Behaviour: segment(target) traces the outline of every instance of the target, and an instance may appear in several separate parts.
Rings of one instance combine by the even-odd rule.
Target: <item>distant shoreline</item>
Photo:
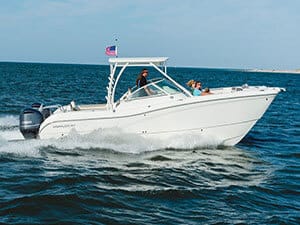
[[[287,73],[300,74],[300,70],[284,70],[268,69],[248,69],[244,71],[249,72],[258,72],[273,73]]]

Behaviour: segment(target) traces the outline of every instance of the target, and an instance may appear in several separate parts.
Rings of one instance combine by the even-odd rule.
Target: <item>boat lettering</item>
[[[53,128],[64,128],[75,127],[75,124],[67,124],[63,125],[54,125]]]

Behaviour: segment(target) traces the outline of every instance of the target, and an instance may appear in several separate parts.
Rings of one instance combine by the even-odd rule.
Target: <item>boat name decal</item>
[[[53,128],[64,128],[75,127],[75,124],[66,124],[62,125],[54,125]]]

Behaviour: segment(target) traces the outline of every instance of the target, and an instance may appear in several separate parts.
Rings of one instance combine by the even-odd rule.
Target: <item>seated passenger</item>
[[[191,93],[193,94],[193,92],[195,88],[195,84],[196,84],[195,80],[189,80],[186,85],[190,88]]]
[[[195,88],[193,90],[193,95],[196,96],[200,96],[202,92],[201,86],[202,88],[201,83],[202,82],[196,81],[195,84]]]
[[[207,95],[212,94],[209,89],[210,88],[205,88],[203,92],[202,90],[201,96],[203,96]]]

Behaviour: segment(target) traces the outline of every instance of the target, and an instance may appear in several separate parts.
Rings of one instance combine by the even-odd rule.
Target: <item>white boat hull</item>
[[[55,113],[46,119],[41,125],[39,132],[39,138],[43,139],[64,137],[74,131],[80,134],[88,134],[95,130],[110,129],[119,129],[125,132],[161,139],[165,139],[173,136],[190,134],[197,135],[201,138],[209,137],[215,138],[218,143],[223,145],[230,146],[237,144],[249,131],[262,116],[274,99],[280,90],[279,88],[265,88],[263,91],[259,89],[249,92],[244,91],[210,95],[206,96],[194,97],[185,98],[181,96],[173,96],[172,100],[169,96],[161,97],[160,101],[149,99],[130,101],[124,101],[113,111],[105,109],[90,109],[86,110],[61,112]]]

